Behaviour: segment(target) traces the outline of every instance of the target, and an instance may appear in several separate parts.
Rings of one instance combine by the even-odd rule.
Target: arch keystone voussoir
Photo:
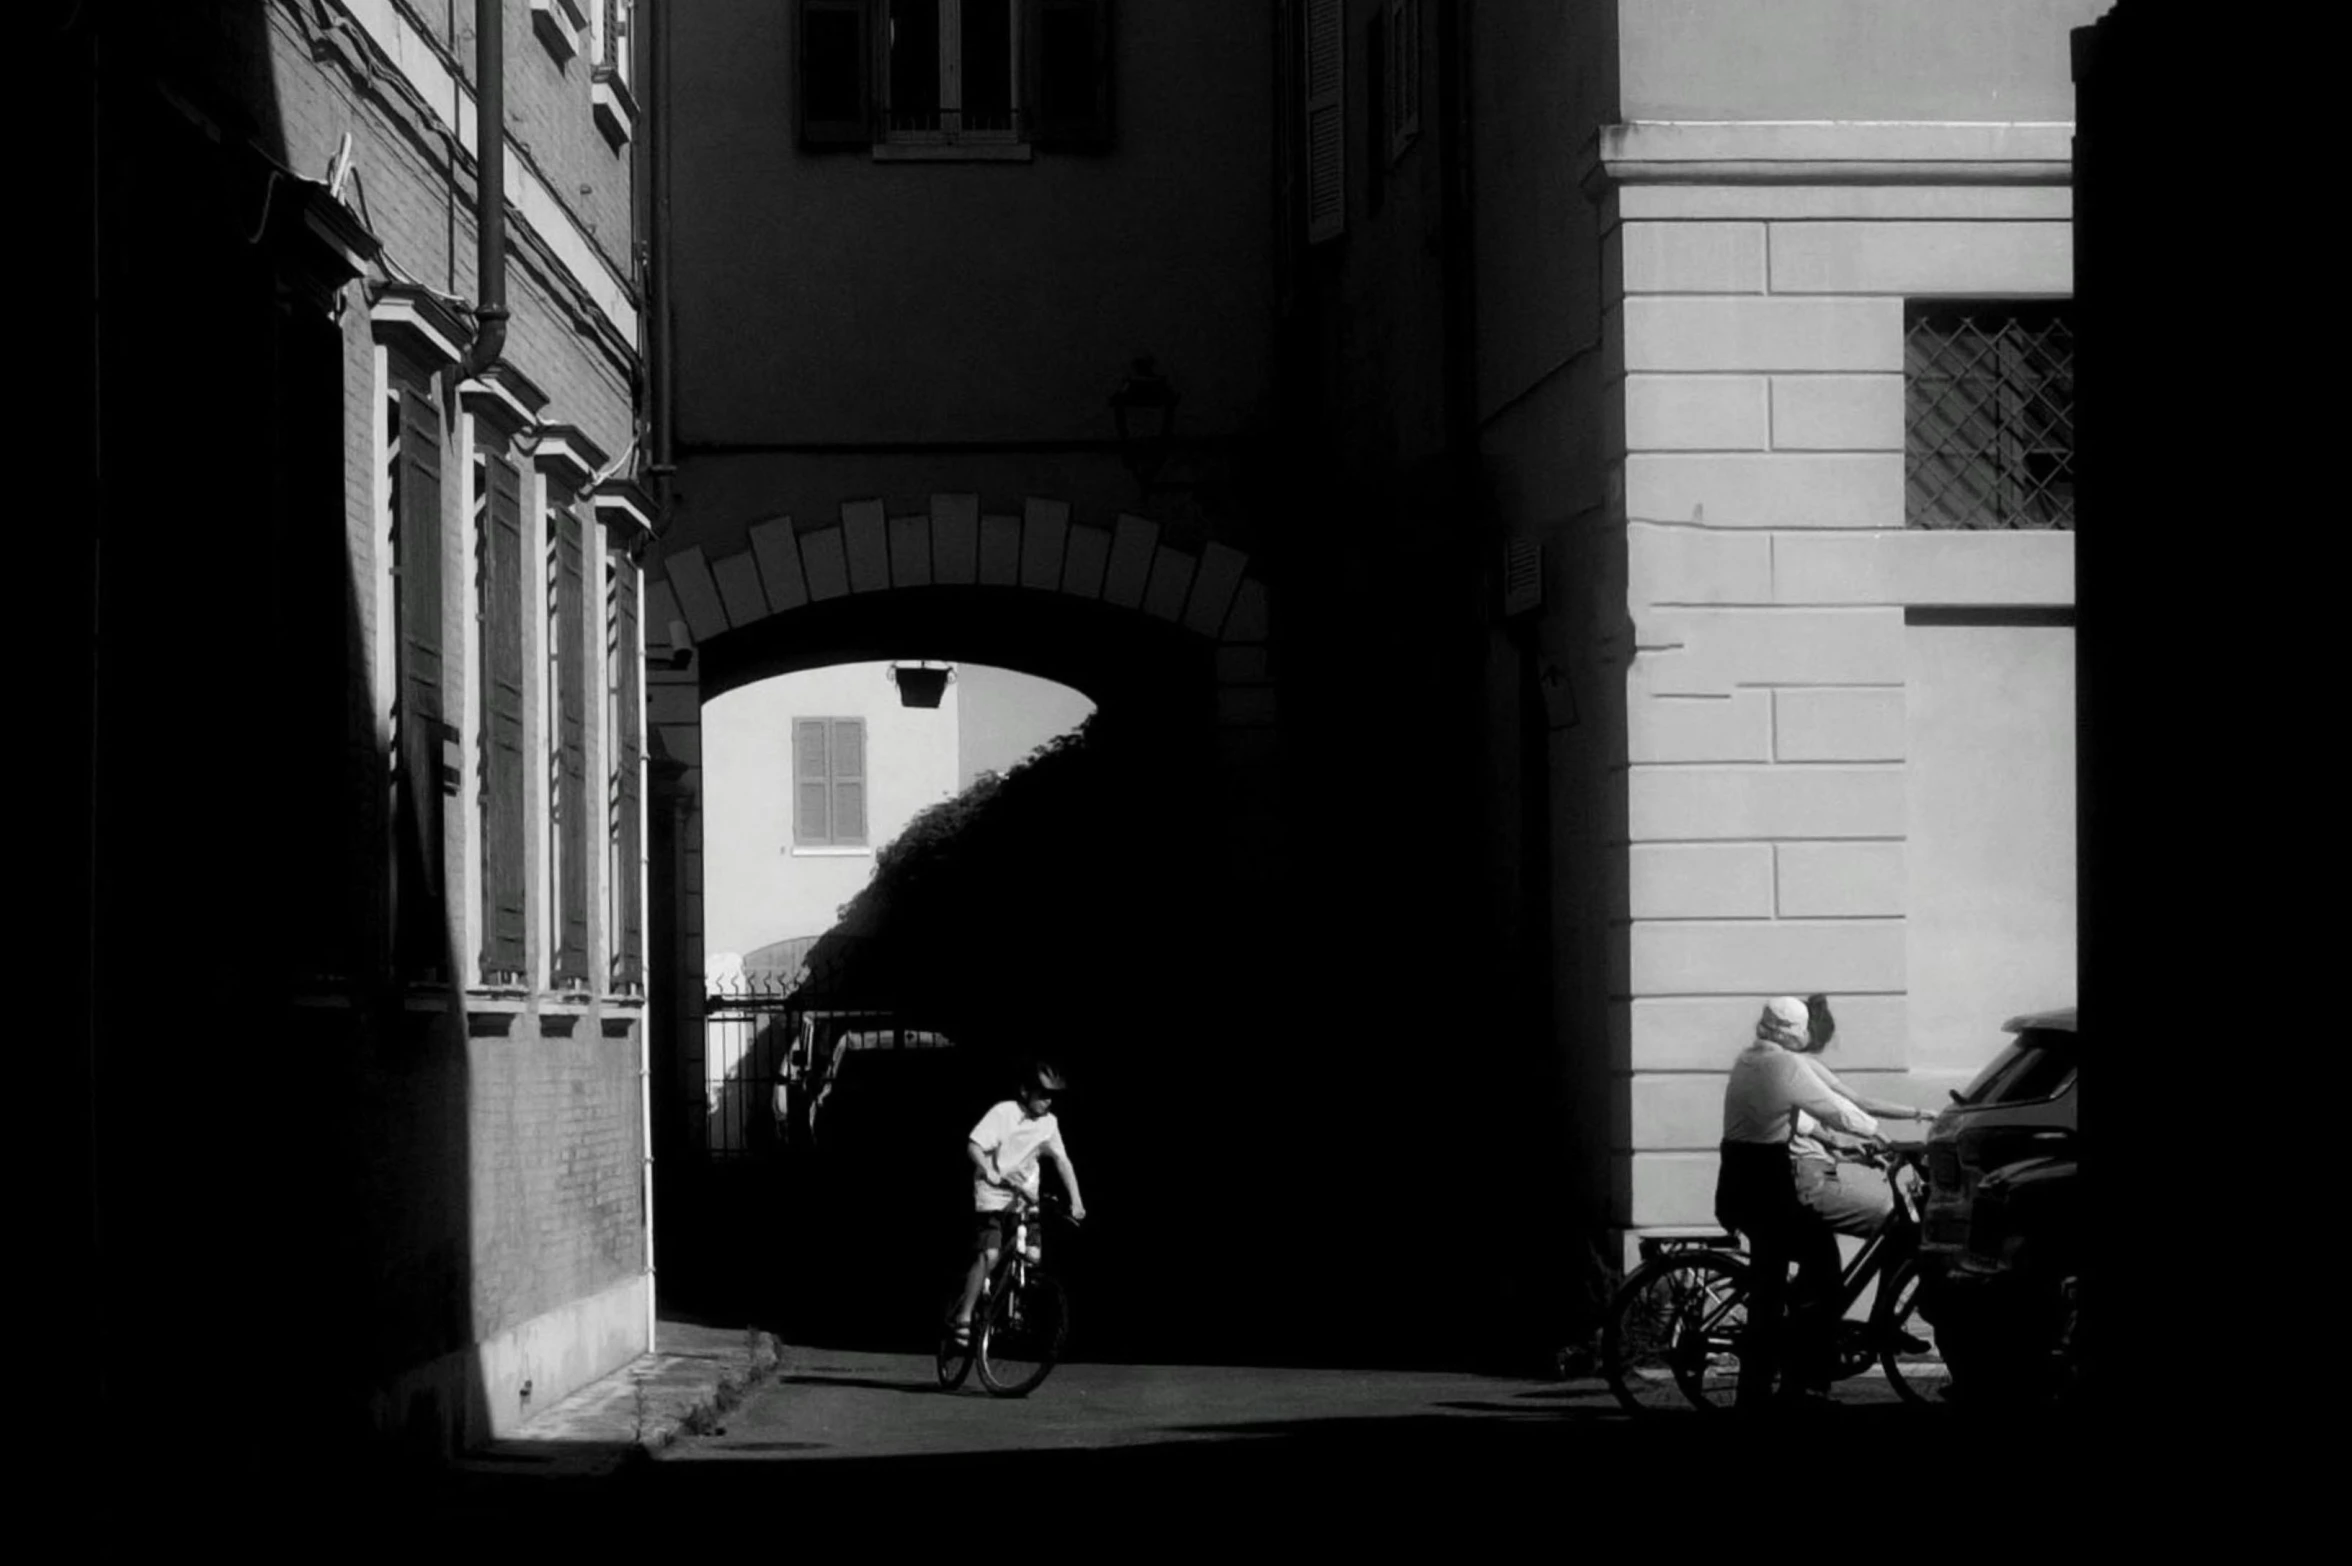
[[[934,580],[930,516],[926,513],[890,517],[888,521],[888,536],[891,585],[896,588],[930,586]]]
[[[1172,623],[1179,622],[1197,565],[1197,556],[1164,544],[1157,547],[1142,605],[1145,613]]]
[[[935,494],[930,497],[930,524],[933,579],[943,585],[972,585],[977,581],[980,532],[977,494]]]
[[[678,604],[693,635],[698,642],[716,637],[729,629],[729,621],[702,548],[697,545],[682,549],[668,556],[665,562],[665,573],[675,592]]]
[[[1021,586],[1046,591],[1054,591],[1062,585],[1070,508],[1066,501],[1027,496],[1025,503],[1021,558]]]
[[[1075,523],[1068,528],[1060,587],[1062,592],[1088,599],[1100,599],[1110,554],[1111,536],[1104,528]]]
[[[984,586],[1016,587],[1020,585],[1022,573],[1022,519],[1013,515],[992,514],[980,518],[979,527],[978,582]]]
[[[1104,601],[1126,608],[1141,608],[1147,586],[1159,533],[1159,524],[1147,518],[1122,513],[1117,517],[1101,595]]]
[[[847,558],[850,592],[857,593],[886,590],[890,584],[890,574],[887,526],[883,503],[875,499],[845,502],[841,507],[842,531]]]
[[[1268,628],[1265,591],[1261,581],[1250,579],[1242,582],[1236,592],[1231,610],[1226,617],[1221,633],[1221,641],[1228,643],[1262,643],[1268,639]]]
[[[712,562],[712,573],[732,627],[741,627],[765,617],[769,610],[753,554],[747,549]]]
[[[1247,555],[1231,546],[1212,541],[1203,548],[1184,609],[1182,622],[1187,629],[1206,637],[1218,637],[1247,569]]]
[[[851,589],[843,529],[839,526],[829,526],[800,535],[800,552],[812,600],[823,601],[845,596]]]
[[[808,601],[809,595],[801,564],[799,545],[790,516],[783,516],[754,526],[749,533],[753,551],[763,581],[767,604],[771,613],[782,613],[800,607]]]

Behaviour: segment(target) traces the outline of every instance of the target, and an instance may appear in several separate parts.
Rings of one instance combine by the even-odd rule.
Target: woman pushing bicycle
[[[995,1104],[972,1129],[966,1150],[974,1173],[975,1254],[951,1322],[955,1343],[968,1345],[975,1306],[1010,1237],[1017,1203],[1036,1204],[1041,1189],[1039,1159],[1051,1160],[1069,1197],[1071,1219],[1083,1222],[1085,1211],[1076,1176],[1051,1108],[1055,1095],[1065,1089],[1064,1079],[1053,1066],[1039,1061],[1024,1072],[1016,1097]]]

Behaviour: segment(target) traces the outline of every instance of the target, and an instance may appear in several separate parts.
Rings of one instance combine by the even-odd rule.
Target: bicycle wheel
[[[1700,1409],[1730,1408],[1736,1391],[1741,1338],[1747,1323],[1748,1267],[1744,1260],[1723,1251],[1690,1251],[1661,1258],[1637,1269],[1619,1290],[1604,1328],[1602,1350],[1606,1378],[1619,1403],[1633,1413],[1649,1412],[1685,1401]]]
[[[989,1299],[977,1339],[977,1364],[983,1386],[994,1396],[1023,1397],[1040,1385],[1057,1362],[1066,1338],[1068,1320],[1066,1294],[1057,1280],[1033,1271],[1021,1288],[1006,1288]]]
[[[1936,1345],[1933,1327],[1917,1312],[1924,1279],[1914,1259],[1896,1263],[1880,1281],[1870,1320],[1870,1334],[1890,1384],[1904,1401],[1921,1404],[1933,1400],[1950,1376]]]

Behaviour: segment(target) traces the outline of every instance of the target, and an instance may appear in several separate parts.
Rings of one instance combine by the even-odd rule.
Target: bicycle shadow
[[[905,1393],[937,1394],[942,1391],[935,1377],[899,1380],[888,1380],[865,1376],[844,1376],[797,1374],[773,1378],[779,1384],[863,1389]]]

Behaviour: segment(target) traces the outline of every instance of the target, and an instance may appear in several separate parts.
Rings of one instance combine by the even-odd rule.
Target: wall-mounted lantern
[[[886,677],[897,686],[902,705],[911,708],[938,708],[941,704],[945,688],[954,678],[953,664],[941,664],[935,667],[926,663],[916,664],[892,664],[886,671]]]
[[[1151,356],[1138,356],[1110,399],[1124,463],[1142,485],[1149,486],[1168,456],[1179,397],[1174,387],[1157,369]]]

